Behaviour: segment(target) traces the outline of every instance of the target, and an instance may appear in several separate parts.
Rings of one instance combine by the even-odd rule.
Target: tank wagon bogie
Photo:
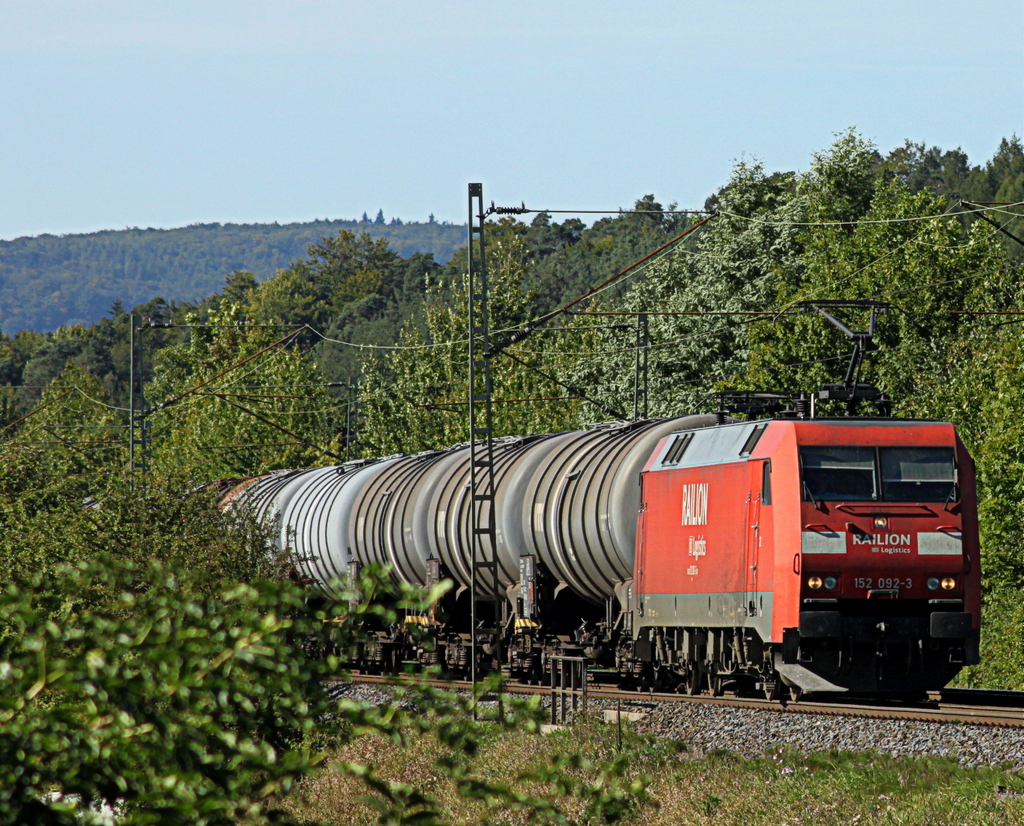
[[[759,691],[770,697],[819,690],[896,694],[942,687],[963,665],[977,662],[980,581],[973,463],[950,424],[892,419],[779,419],[741,423],[707,415],[609,425],[587,431],[495,440],[493,546],[481,550],[497,567],[478,577],[477,594],[469,593],[472,519],[468,446],[261,477],[233,494],[233,502],[273,521],[278,545],[295,556],[297,569],[331,599],[340,596],[333,582],[366,563],[386,563],[395,578],[424,586],[449,577],[457,586],[427,615],[407,618],[422,633],[407,635],[403,627],[375,630],[360,655],[370,667],[388,668],[410,659],[465,674],[474,647],[485,668],[500,650],[504,666],[521,679],[539,679],[552,655],[574,654],[618,671],[626,682],[690,692]],[[503,619],[469,627],[473,599],[480,617],[492,617],[496,600]]]

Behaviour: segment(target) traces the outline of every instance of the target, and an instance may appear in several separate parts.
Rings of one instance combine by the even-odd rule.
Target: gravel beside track
[[[621,710],[647,712],[634,726],[639,733],[685,741],[692,756],[701,757],[715,749],[725,749],[746,757],[762,756],[784,747],[803,752],[836,750],[871,751],[897,756],[942,756],[954,758],[963,767],[1008,764],[1024,769],[1024,728],[856,717],[837,714],[824,715],[737,708],[701,703],[644,701],[621,703]],[[388,703],[392,695],[384,686],[340,683],[332,686],[331,695],[377,704]],[[589,708],[598,712],[617,708],[615,701],[591,698]]]
[[[747,757],[759,756],[782,747],[790,747],[801,752],[831,750],[874,751],[895,756],[953,756],[962,767],[1011,763],[1017,768],[1024,767],[1024,730],[1010,727],[850,717],[841,715],[820,715],[732,708],[714,705],[679,703],[660,703],[647,716],[636,724],[638,731],[656,736],[684,740],[694,755],[701,756],[714,749],[727,749]]]

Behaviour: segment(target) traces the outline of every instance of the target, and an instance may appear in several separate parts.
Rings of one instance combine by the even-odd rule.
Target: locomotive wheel
[[[720,675],[716,673],[709,673],[709,683],[712,696],[717,697],[721,697],[723,694],[724,678]]]
[[[805,691],[800,687],[792,684],[789,688],[789,693],[791,702],[796,703],[800,701]]]
[[[777,679],[770,681],[766,680],[762,682],[762,688],[765,699],[774,702],[780,700],[782,694],[780,681]]]

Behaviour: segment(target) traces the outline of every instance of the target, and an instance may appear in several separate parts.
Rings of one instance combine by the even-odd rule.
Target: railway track
[[[938,692],[930,692],[927,699],[919,702],[873,701],[863,698],[836,697],[825,699],[810,695],[798,702],[781,702],[725,695],[717,697],[703,695],[693,696],[671,693],[626,691],[596,682],[589,682],[586,688],[587,699],[627,703],[625,710],[661,703],[692,703],[791,714],[817,715],[1024,728],[1024,692],[948,689]],[[405,679],[402,675],[375,675],[352,673],[351,682],[384,685],[400,683]],[[551,686],[519,684],[506,684],[505,690],[508,694],[529,695],[551,695]],[[417,677],[415,681],[434,687],[456,690],[470,690],[470,681],[425,679]]]

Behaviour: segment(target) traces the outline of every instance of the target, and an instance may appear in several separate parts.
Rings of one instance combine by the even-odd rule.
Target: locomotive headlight
[[[887,528],[889,523],[888,518],[880,516],[876,516],[873,520],[873,526],[876,528]]]
[[[956,582],[954,578],[950,577],[946,577],[942,579],[941,584],[942,589],[947,590],[951,590],[955,588]]]
[[[831,590],[836,588],[837,584],[836,578],[831,576],[824,578],[823,584],[825,589]]]
[[[812,576],[807,579],[807,584],[810,589],[817,590],[822,587],[823,581],[821,577],[817,576]]]
[[[940,585],[940,581],[937,577],[932,577],[927,580],[927,588],[930,590],[937,590]]]

